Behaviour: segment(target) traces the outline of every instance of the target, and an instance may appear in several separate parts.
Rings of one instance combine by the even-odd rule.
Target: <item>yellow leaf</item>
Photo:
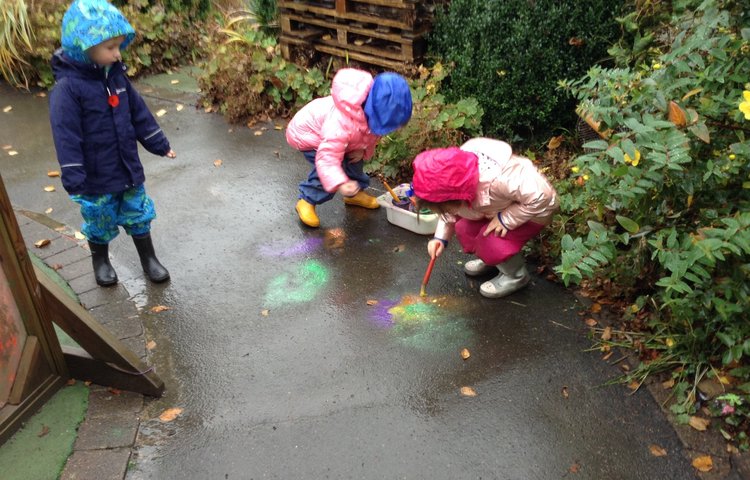
[[[567,386],[563,386],[561,390],[561,395],[564,397],[562,398],[568,399],[569,397],[568,387]]]
[[[48,239],[42,239],[34,243],[35,247],[40,248],[42,248],[49,245],[52,242]]]
[[[662,457],[667,455],[667,451],[663,448],[660,446],[656,444],[652,444],[648,447],[652,455],[656,457]]]
[[[50,170],[52,171],[48,171],[47,174],[48,177],[58,177],[60,176],[60,172],[55,170]]]
[[[324,40],[331,40],[332,38],[333,37],[329,34],[325,34],[327,35],[323,35],[322,38]]]
[[[563,139],[563,135],[559,135],[559,136],[552,137],[549,141],[547,147],[549,150],[553,150],[558,148],[562,143]]]
[[[47,96],[45,92],[40,92],[35,95],[35,96],[41,98],[45,98]]]
[[[277,130],[282,130],[283,128],[283,126],[281,125],[274,125],[274,129]]]
[[[585,320],[585,324],[590,327],[593,327],[597,325],[598,323],[598,321],[593,318],[589,318]]]
[[[177,104],[176,107],[175,107],[178,112],[183,110],[184,108],[185,107],[181,104]]]
[[[146,345],[147,350],[151,351],[152,350],[156,347],[156,342],[152,340],[150,340]]]
[[[612,329],[609,325],[608,327],[606,327],[602,333],[601,338],[603,341],[607,341],[611,340],[612,336]]]
[[[477,396],[477,392],[471,387],[465,386],[460,388],[460,394],[464,396],[470,397],[474,397]]]
[[[183,411],[183,409],[178,407],[174,407],[176,408],[171,408],[166,410],[162,412],[159,418],[162,422],[171,422],[180,415]]]
[[[18,155],[18,152],[14,150],[9,150],[8,153],[9,156],[13,156]]]
[[[2,146],[3,151],[4,150],[8,150],[12,148],[12,145],[6,144]]]
[[[254,133],[255,136],[259,136],[263,135],[263,131],[261,130],[256,130]]]
[[[694,198],[692,194],[689,194],[687,198],[687,207],[690,208],[694,200]]]
[[[220,167],[223,163],[224,162],[220,159],[216,159],[213,163],[215,167]]]
[[[598,313],[600,312],[602,308],[601,304],[597,303],[593,303],[590,309],[590,311],[593,313]]]
[[[690,416],[688,424],[693,428],[699,431],[706,431],[710,424],[710,420],[695,416]]]
[[[156,114],[157,117],[161,117],[163,116],[168,112],[164,109],[161,109],[157,111]]]
[[[673,388],[675,384],[675,380],[674,378],[670,378],[670,379],[663,382],[662,383],[662,387],[665,389],[669,389]]]
[[[701,472],[708,472],[712,470],[713,464],[711,456],[707,455],[701,456],[695,458],[692,462],[692,466]]]
[[[369,306],[373,306],[378,304],[378,301],[376,300],[367,300],[366,303]]]
[[[468,348],[464,348],[462,349],[461,350],[461,358],[465,359],[463,360],[468,360],[471,355],[471,353]]]
[[[79,231],[75,231],[74,236],[77,240],[83,240],[86,238],[84,234],[83,234]]]
[[[48,208],[45,210],[45,214],[47,214],[47,215],[53,212],[53,208]]]
[[[9,105],[3,108],[3,112],[6,113],[11,111],[13,107]]]
[[[608,360],[613,356],[614,352],[615,351],[609,351],[609,352],[605,354],[602,358],[603,361],[607,361]]]
[[[692,96],[693,96],[699,93],[704,89],[702,88],[696,88],[686,93],[681,99],[683,102]]]
[[[53,192],[55,191],[55,187],[51,185],[47,186],[45,186],[44,189],[45,192]]]
[[[683,109],[674,101],[670,101],[668,108],[668,118],[675,126],[679,127],[683,127],[687,124],[687,120],[686,115]]]
[[[173,85],[178,84],[179,82],[179,80],[175,79],[173,81],[172,79],[170,83]]]
[[[171,310],[171,307],[166,306],[162,305],[158,305],[153,307],[149,310],[153,313],[159,313],[164,311]]]
[[[639,390],[640,384],[638,381],[634,380],[627,385],[630,390],[635,391]]]
[[[271,310],[265,309],[261,311],[261,315],[265,317],[269,315],[270,311]]]

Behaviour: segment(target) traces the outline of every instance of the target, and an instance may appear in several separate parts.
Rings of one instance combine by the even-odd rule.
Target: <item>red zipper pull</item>
[[[106,87],[107,91],[109,95],[108,100],[108,104],[113,108],[117,107],[119,104],[119,96],[117,95],[113,95],[108,87]]]

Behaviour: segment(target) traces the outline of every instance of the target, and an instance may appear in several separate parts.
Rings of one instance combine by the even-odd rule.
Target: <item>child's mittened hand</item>
[[[442,241],[435,239],[431,239],[428,243],[427,247],[428,253],[430,257],[439,257],[442,253],[444,249],[444,245]]]
[[[170,150],[165,156],[169,158],[176,158],[177,154],[172,150],[170,148]]]
[[[487,236],[494,232],[496,236],[501,237],[505,237],[508,231],[502,224],[502,223],[496,215],[489,224],[486,230],[484,231],[483,236]]]
[[[357,194],[360,189],[358,183],[353,180],[349,180],[339,186],[339,191],[342,195],[347,197],[351,197]]]

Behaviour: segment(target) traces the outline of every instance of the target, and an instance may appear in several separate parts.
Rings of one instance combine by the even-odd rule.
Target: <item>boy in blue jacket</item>
[[[150,152],[158,156],[176,157],[166,137],[145,104],[126,76],[120,53],[134,38],[136,32],[119,10],[105,0],[75,0],[65,13],[62,24],[62,48],[55,52],[52,63],[56,84],[50,95],[50,121],[64,188],[81,208],[83,223],[82,231],[89,243],[96,282],[102,286],[114,285],[119,280],[109,260],[108,243],[118,235],[120,225],[133,239],[145,274],[153,283],[169,280],[169,273],[156,258],[150,234],[150,225],[155,216],[153,201],[146,195],[144,170],[138,155],[137,141]]]

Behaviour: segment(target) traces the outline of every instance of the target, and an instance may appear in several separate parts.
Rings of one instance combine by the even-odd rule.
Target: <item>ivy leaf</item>
[[[616,219],[621,226],[627,231],[632,234],[636,233],[640,230],[640,226],[630,218],[618,215],[617,214]]]

